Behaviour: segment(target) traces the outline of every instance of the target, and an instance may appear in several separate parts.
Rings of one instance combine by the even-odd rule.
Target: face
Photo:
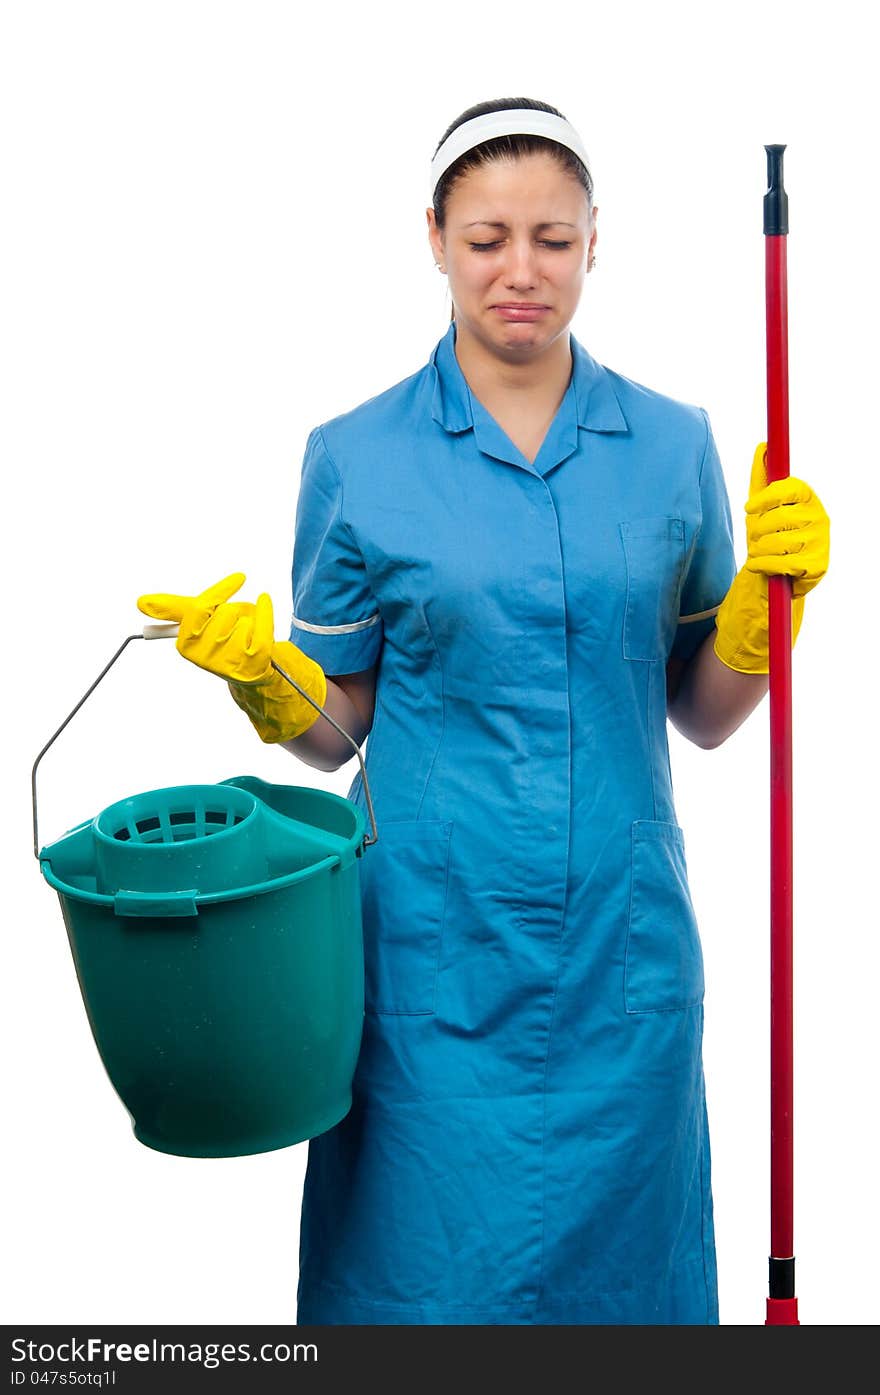
[[[428,209],[429,238],[435,259],[448,275],[458,330],[471,334],[493,353],[509,358],[529,358],[547,348],[569,326],[579,301],[588,264],[596,241],[595,214],[580,183],[544,153],[493,162],[469,172],[455,184],[447,204],[446,227],[442,234],[437,230],[432,208]],[[523,307],[521,314],[503,307]]]

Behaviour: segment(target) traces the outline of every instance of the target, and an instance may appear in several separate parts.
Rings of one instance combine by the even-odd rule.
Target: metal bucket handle
[[[38,767],[42,758],[110,669],[130,642],[141,639],[147,640],[176,637],[180,627],[175,623],[162,623],[144,626],[142,632],[128,636],[39,753],[32,768],[32,788],[34,855],[39,859],[38,818],[36,777]],[[373,844],[378,840],[378,835],[365,764],[359,747],[351,735],[344,730],[326,710],[322,707],[282,668],[272,659],[272,667],[336,729],[352,747],[358,759],[373,836],[365,834],[362,843],[362,848]]]

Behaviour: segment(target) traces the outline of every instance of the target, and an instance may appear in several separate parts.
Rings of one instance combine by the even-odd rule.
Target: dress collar
[[[594,359],[570,332],[573,369],[566,397],[571,396],[576,426],[598,432],[628,431],[628,426],[606,369]],[[432,401],[432,417],[449,432],[462,432],[475,426],[475,409],[480,417],[488,415],[472,396],[455,354],[456,327],[454,320],[431,354],[429,365],[435,377]]]

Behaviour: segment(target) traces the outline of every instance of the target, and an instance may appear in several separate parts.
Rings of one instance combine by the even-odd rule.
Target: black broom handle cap
[[[764,234],[772,236],[787,235],[789,230],[788,223],[788,198],[783,183],[783,153],[787,147],[783,144],[771,144],[764,147],[767,153],[767,176],[768,190],[763,199],[764,217]]]

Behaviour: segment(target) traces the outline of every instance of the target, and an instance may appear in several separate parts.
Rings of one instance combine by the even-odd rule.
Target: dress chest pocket
[[[667,821],[637,820],[632,825],[630,908],[625,958],[624,1002],[627,1014],[682,1009],[701,1003],[704,995],[703,959],[697,922],[689,889],[683,831],[679,824]]]
[[[681,516],[661,515],[621,521],[619,527],[626,564],[626,589],[622,641],[623,658],[636,661],[666,661],[675,634],[685,554],[685,524]]]
[[[360,870],[365,962],[365,1010],[381,1014],[433,1014],[436,984],[447,897],[447,876],[452,823],[428,820],[381,821],[376,844],[366,847]]]

